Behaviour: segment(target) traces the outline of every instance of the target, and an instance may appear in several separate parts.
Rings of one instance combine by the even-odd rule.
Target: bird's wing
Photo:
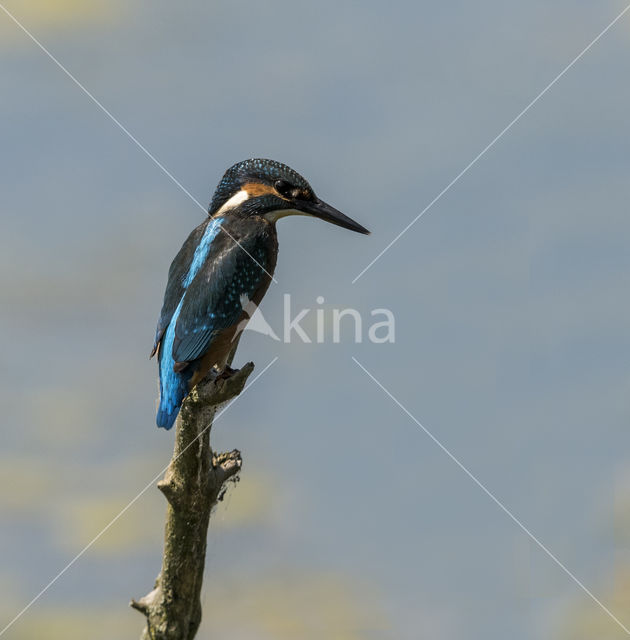
[[[173,358],[176,363],[185,363],[198,359],[206,352],[217,333],[236,324],[243,313],[243,307],[247,305],[244,295],[249,301],[269,277],[266,270],[271,270],[274,266],[269,264],[269,238],[261,235],[241,236],[238,240],[238,244],[225,234],[221,234],[213,242],[206,260],[186,291],[176,325],[173,347]]]
[[[206,220],[191,232],[171,264],[169,270],[168,279],[161,311],[157,326],[154,345],[150,355],[152,358],[157,351],[160,342],[185,291],[184,279],[189,270],[195,250],[209,221]]]

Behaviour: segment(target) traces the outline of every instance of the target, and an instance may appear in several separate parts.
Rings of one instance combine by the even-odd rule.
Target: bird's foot
[[[226,365],[223,370],[219,373],[218,374],[215,380],[227,380],[239,371],[239,369],[234,369],[227,365]]]
[[[240,371],[239,369],[234,369],[226,365],[223,369],[219,369],[215,364],[205,377],[204,380],[208,382],[216,383],[221,380],[227,380]]]

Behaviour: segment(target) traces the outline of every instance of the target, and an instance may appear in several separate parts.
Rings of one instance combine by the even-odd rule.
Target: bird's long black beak
[[[325,202],[317,198],[313,201],[302,200],[297,203],[297,207],[300,211],[321,219],[341,227],[363,234],[370,234],[370,231],[347,216]]]

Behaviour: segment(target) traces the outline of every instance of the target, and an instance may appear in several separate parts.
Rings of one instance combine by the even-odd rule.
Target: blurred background
[[[355,283],[356,276],[460,170],[626,6],[621,1],[317,2],[1,0],[5,5],[205,206],[225,168],[246,157],[274,157],[303,173],[320,196],[373,230],[368,238],[304,217],[279,222],[280,254],[276,278],[261,307],[267,321],[281,333],[284,294],[291,294],[293,308],[391,309],[397,319],[395,344],[354,343],[350,322],[339,344],[284,343],[247,331],[235,362],[255,361],[259,372],[277,355],[278,361],[214,424],[214,448],[243,450],[244,470],[211,521],[201,639],[613,639],[626,633],[467,477],[352,360],[353,355],[626,624],[630,626],[630,251],[629,12],[440,201]],[[0,629],[169,462],[174,434],[155,428],[156,364],[148,359],[170,260],[204,213],[133,144],[6,15],[0,11],[0,322],[2,434],[0,464]],[[127,602],[148,592],[160,567],[165,501],[152,487],[4,635],[15,640],[138,637],[143,621]],[[313,335],[314,313],[302,325]]]

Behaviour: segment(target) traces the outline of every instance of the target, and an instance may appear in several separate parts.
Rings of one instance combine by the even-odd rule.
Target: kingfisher
[[[158,426],[169,430],[175,421],[184,398],[197,383],[212,372],[216,375],[226,374],[228,357],[236,339],[251,315],[251,310],[258,307],[272,280],[278,253],[276,221],[290,215],[312,216],[358,233],[369,234],[367,229],[317,197],[308,182],[298,172],[274,160],[256,158],[239,162],[228,169],[219,183],[209,206],[207,218],[191,232],[170,266],[167,284],[151,356],[158,355],[159,381],[159,404],[156,421]]]

